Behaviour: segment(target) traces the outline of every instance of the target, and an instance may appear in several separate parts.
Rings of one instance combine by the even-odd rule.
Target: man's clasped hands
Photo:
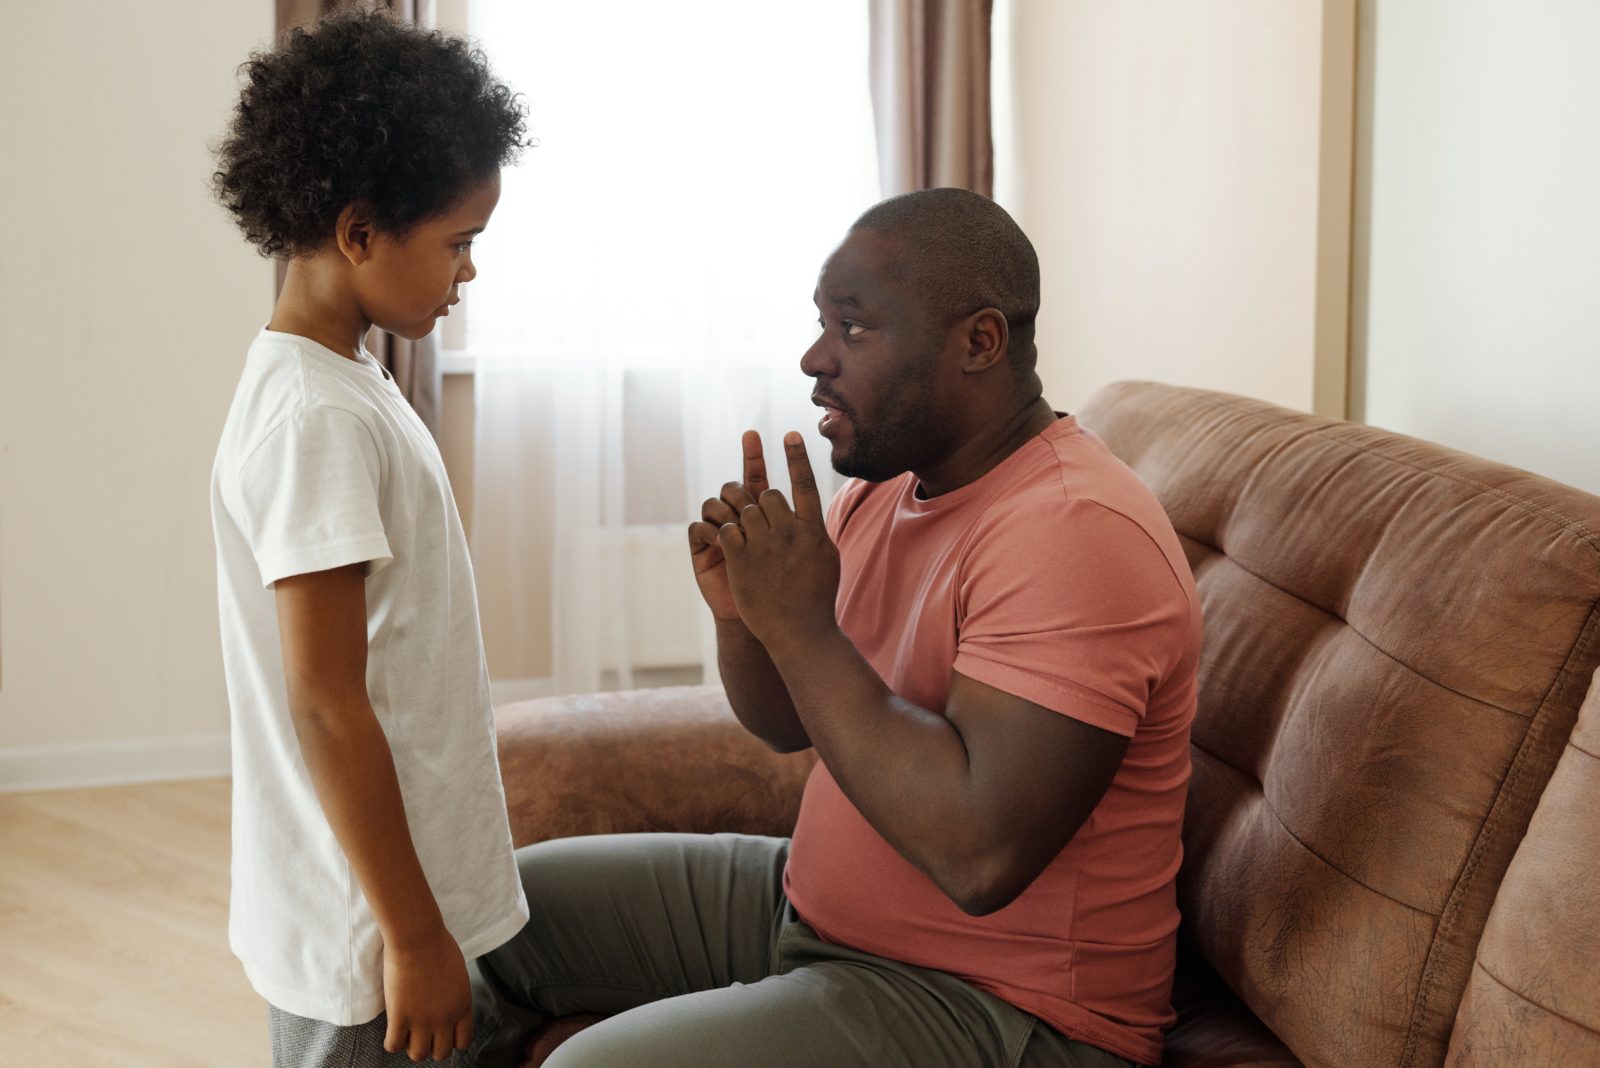
[[[793,507],[781,491],[770,486],[760,435],[751,429],[743,434],[743,480],[724,483],[719,497],[707,499],[701,507],[701,520],[688,527],[690,550],[697,583],[714,616],[723,623],[741,622],[769,650],[836,626],[835,605],[840,575],[839,554],[825,527],[821,497],[801,434],[792,431],[785,435],[784,448],[794,499]]]

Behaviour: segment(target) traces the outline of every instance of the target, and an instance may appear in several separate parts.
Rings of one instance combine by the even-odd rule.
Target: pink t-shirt
[[[1069,416],[1061,418],[979,480],[931,500],[919,499],[910,473],[881,484],[851,482],[836,496],[827,521],[843,561],[837,613],[843,630],[895,694],[933,711],[945,708],[953,671],[1130,739],[1125,758],[1103,798],[1065,848],[1015,902],[983,918],[966,915],[872,829],[821,762],[808,780],[785,875],[786,893],[799,914],[825,940],[956,975],[1041,1018],[1067,1035],[1146,1064],[1160,1061],[1163,1028],[1173,1021],[1170,1000],[1178,913],[1175,898],[1201,627],[1199,600],[1178,537],[1153,494],[1100,441]]]

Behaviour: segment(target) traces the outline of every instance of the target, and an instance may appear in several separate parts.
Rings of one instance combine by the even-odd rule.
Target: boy
[[[288,259],[285,281],[270,322],[252,343],[216,456],[212,485],[223,650],[232,717],[234,796],[230,943],[256,990],[269,1001],[274,1066],[371,1065],[450,1059],[472,1039],[471,997],[465,961],[505,942],[526,920],[497,766],[490,699],[467,548],[435,443],[386,372],[362,347],[371,325],[414,340],[427,335],[475,274],[470,249],[499,200],[499,172],[526,144],[523,107],[467,44],[372,13],[332,18],[246,63],[247,84],[218,155],[215,192],[260,252]]]

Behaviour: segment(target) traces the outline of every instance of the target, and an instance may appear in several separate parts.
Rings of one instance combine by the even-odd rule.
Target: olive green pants
[[[788,840],[732,835],[641,834],[553,840],[520,850],[517,858],[532,917],[520,935],[472,964],[477,1032],[465,1063],[486,1068],[514,1068],[528,1035],[550,1018],[577,1013],[615,1014],[564,1043],[547,1063],[548,1068],[894,1068],[1015,1068],[1124,1068],[1131,1062],[1087,1044],[1069,1040],[1029,1014],[954,977],[828,944],[796,917],[781,889]]]

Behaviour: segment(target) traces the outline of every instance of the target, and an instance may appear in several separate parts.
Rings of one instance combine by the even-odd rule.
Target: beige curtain
[[[992,0],[870,0],[870,74],[878,150],[881,189],[884,197],[931,187],[954,186],[993,196],[990,90],[990,35]]]
[[[426,426],[437,438],[440,406],[441,383],[438,362],[437,331],[418,341],[411,341],[375,329],[368,339],[368,349],[390,372],[397,386],[408,399]],[[280,35],[295,27],[310,25],[323,15],[351,8],[388,8],[401,18],[429,27],[434,23],[434,0],[276,0],[276,31]],[[285,265],[279,261],[276,286],[281,290]]]

